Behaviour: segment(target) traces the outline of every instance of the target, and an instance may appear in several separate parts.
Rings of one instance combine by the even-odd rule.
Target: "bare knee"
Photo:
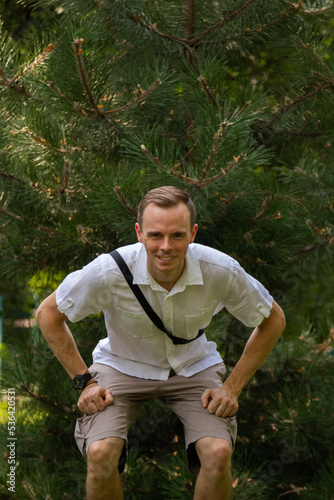
[[[215,438],[203,438],[196,443],[196,449],[199,456],[202,468],[213,474],[229,474],[231,470],[231,461],[232,451],[229,442],[223,439]]]
[[[117,438],[108,438],[96,441],[90,444],[87,455],[88,461],[88,467],[93,468],[97,467],[100,471],[112,468],[118,467],[118,463],[123,449],[124,443],[123,439]]]
[[[102,440],[97,441],[90,444],[87,455],[88,462],[87,479],[87,500],[96,500],[97,498],[101,500],[108,500],[112,499],[123,500],[123,493],[118,468],[118,464],[124,445],[124,440],[117,438],[107,438]]]

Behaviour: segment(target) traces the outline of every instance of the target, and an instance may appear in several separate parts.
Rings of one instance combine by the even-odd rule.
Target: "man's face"
[[[169,290],[172,288],[183,272],[186,254],[188,249],[188,245],[194,241],[198,226],[196,223],[192,229],[190,225],[190,214],[185,204],[181,203],[175,206],[168,208],[163,208],[151,202],[145,209],[143,215],[143,220],[141,229],[136,223],[136,229],[138,241],[144,244],[147,254],[147,264],[149,272],[160,285]]]

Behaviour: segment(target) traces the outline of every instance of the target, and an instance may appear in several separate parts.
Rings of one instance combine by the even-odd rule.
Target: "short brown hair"
[[[189,211],[191,228],[194,226],[196,218],[196,210],[194,204],[191,199],[186,192],[180,189],[173,186],[163,186],[151,190],[144,196],[140,203],[138,207],[138,213],[137,218],[139,227],[142,227],[143,217],[144,211],[148,204],[153,203],[161,207],[168,208],[178,205],[180,203],[184,203]]]

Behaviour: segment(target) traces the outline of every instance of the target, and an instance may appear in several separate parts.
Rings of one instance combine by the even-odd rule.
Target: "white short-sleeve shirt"
[[[174,345],[167,335],[158,329],[146,314],[132,292],[113,258],[108,254],[102,254],[82,269],[69,274],[57,289],[56,298],[59,311],[65,314],[71,322],[77,322],[91,314],[97,314],[103,310],[108,337],[100,341],[93,352],[93,361],[109,365],[126,374],[146,379],[167,380],[171,368],[179,375],[188,377],[210,366],[222,362],[215,343],[207,340],[205,334],[192,342],[182,345]],[[194,243],[189,245],[183,274],[170,292],[159,285],[149,273],[147,267],[147,257],[144,245],[140,243],[118,248],[134,277],[134,283],[139,285],[143,293],[168,330],[176,336],[191,339],[197,336],[199,329],[204,329],[210,322],[213,316],[224,308],[249,328],[258,326],[264,318],[269,316],[273,301],[268,291],[257,280],[246,273],[236,260],[221,252],[206,246]]]

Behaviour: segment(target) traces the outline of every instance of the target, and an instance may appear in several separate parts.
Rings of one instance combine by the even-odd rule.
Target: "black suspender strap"
[[[189,343],[195,340],[201,336],[204,332],[204,330],[200,329],[197,336],[193,339],[186,339],[175,336],[168,331],[166,329],[161,319],[155,312],[143,294],[139,286],[133,283],[133,276],[127,265],[122,257],[117,250],[110,253],[120,269],[124,277],[134,294],[146,313],[157,328],[164,332],[172,341],[176,345]]]

